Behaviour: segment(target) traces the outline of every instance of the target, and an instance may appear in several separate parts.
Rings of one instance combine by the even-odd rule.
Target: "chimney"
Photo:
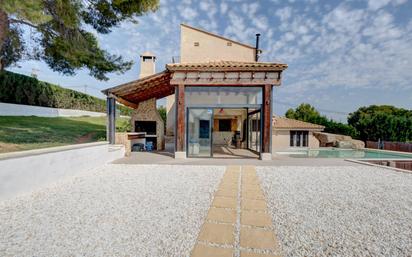
[[[140,55],[140,72],[139,79],[141,78],[155,74],[155,63],[156,59],[155,55],[151,53],[146,51]]]
[[[258,62],[259,58],[260,51],[259,46],[259,40],[260,34],[258,34],[260,33],[256,34],[256,39],[255,54],[255,61]]]

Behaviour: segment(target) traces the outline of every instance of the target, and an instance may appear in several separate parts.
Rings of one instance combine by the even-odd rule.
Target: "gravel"
[[[70,178],[32,193],[0,203],[0,256],[189,256],[207,212],[215,189],[224,172],[224,167],[198,166],[108,165],[84,175]]]
[[[279,240],[285,256],[412,256],[412,174],[397,172],[386,169],[363,166],[355,167],[290,167],[258,167],[258,175],[262,183],[262,188],[267,198],[270,211]]]

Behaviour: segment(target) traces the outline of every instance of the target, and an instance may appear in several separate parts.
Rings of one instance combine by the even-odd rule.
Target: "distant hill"
[[[99,112],[106,112],[106,101],[93,96],[45,82],[32,77],[7,71],[0,72],[0,102],[48,107],[70,109],[74,109]],[[117,105],[122,115],[130,115],[131,109],[125,106]]]

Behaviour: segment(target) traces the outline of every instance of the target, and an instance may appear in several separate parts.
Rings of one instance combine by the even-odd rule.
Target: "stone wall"
[[[157,110],[156,104],[156,100],[157,99],[153,98],[139,103],[138,108],[133,111],[131,116],[131,120],[132,130],[134,133],[135,129],[135,121],[156,121],[157,148],[157,150],[163,150],[164,148],[164,122]]]

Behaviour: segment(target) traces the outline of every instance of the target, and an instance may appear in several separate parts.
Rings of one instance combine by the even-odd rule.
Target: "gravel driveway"
[[[353,167],[292,167],[264,167],[258,168],[258,174],[268,202],[273,222],[285,256],[412,256],[412,174],[365,166]]]
[[[224,172],[224,167],[192,166],[162,166],[108,165],[100,169],[78,177],[68,179],[52,186],[24,196],[0,203],[0,256],[188,256],[193,246],[210,204],[213,193]]]

